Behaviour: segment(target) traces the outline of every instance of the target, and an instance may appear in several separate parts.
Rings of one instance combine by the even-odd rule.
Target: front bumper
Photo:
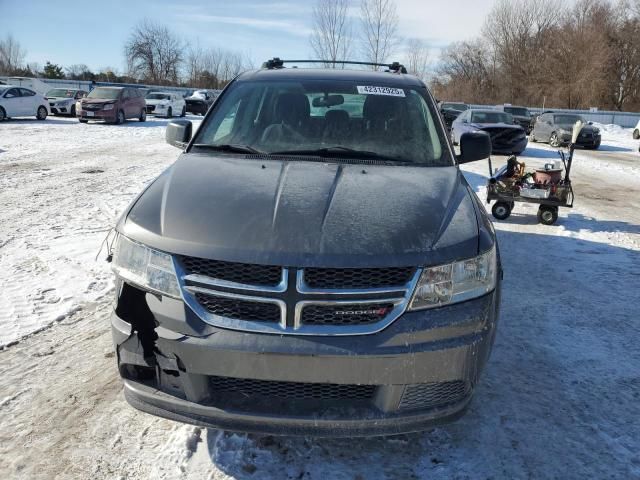
[[[100,120],[108,122],[116,122],[116,114],[117,110],[115,108],[111,110],[96,110],[98,111],[81,110],[80,112],[76,112],[76,115],[80,118],[88,120]]]
[[[499,304],[499,285],[497,290],[481,298],[437,309],[406,313],[381,332],[369,335],[345,336],[302,336],[252,333],[222,329],[205,324],[182,302],[146,294],[147,303],[156,323],[153,349],[149,348],[149,332],[139,334],[135,318],[123,318],[114,312],[112,316],[112,333],[128,402],[137,409],[163,417],[203,426],[258,433],[297,435],[340,436],[397,434],[422,430],[432,425],[456,419],[465,412],[494,340]],[[217,389],[216,385],[255,385],[257,394]],[[370,397],[342,398],[338,393],[369,386]],[[317,392],[332,391],[328,398]],[[311,392],[300,397],[298,391]]]
[[[56,114],[70,114],[72,104],[53,104],[49,103],[50,107],[51,113]]]

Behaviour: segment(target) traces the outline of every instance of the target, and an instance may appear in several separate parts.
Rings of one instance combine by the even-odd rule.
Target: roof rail
[[[387,67],[387,72],[407,74],[406,68],[398,62],[394,62],[389,64],[385,63],[364,62],[344,60],[312,60],[308,59],[304,60],[283,60],[275,56],[273,59],[268,60],[262,64],[262,68],[269,69],[279,69],[284,68],[284,63],[317,63],[330,64],[353,65],[361,65],[372,66]]]

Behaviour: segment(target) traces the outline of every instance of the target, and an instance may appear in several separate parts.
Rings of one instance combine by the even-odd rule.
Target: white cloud
[[[285,31],[290,34],[298,36],[308,36],[312,30],[308,26],[298,22],[287,20],[283,20],[269,19],[239,16],[226,16],[194,13],[192,14],[178,14],[177,16],[181,20],[197,22],[215,23],[243,27],[268,30],[276,30]]]

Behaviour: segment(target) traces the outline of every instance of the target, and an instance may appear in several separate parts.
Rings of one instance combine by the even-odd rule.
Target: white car
[[[76,115],[76,102],[87,96],[88,92],[77,89],[56,88],[48,91],[46,97],[49,102],[50,108],[54,115],[63,114],[75,117]]]
[[[147,114],[153,114],[159,116],[171,117],[175,115],[178,115],[182,117],[186,115],[186,103],[183,97],[178,94],[170,92],[149,92],[145,98]]]
[[[0,88],[0,121],[8,118],[17,117],[35,116],[39,120],[44,120],[50,113],[49,102],[43,95],[27,88],[10,85],[2,85]]]

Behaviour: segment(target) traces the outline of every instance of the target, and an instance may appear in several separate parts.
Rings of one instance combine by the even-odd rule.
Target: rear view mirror
[[[165,134],[165,139],[167,143],[178,148],[183,149],[186,147],[192,136],[192,122],[187,120],[172,120],[167,126]]]
[[[324,95],[326,96],[318,97],[314,98],[312,102],[313,107],[330,107],[340,105],[344,103],[344,97],[341,95]]]
[[[488,158],[490,156],[492,148],[491,139],[488,133],[481,131],[463,133],[460,138],[460,147],[461,153],[456,157],[459,164],[471,162]]]

